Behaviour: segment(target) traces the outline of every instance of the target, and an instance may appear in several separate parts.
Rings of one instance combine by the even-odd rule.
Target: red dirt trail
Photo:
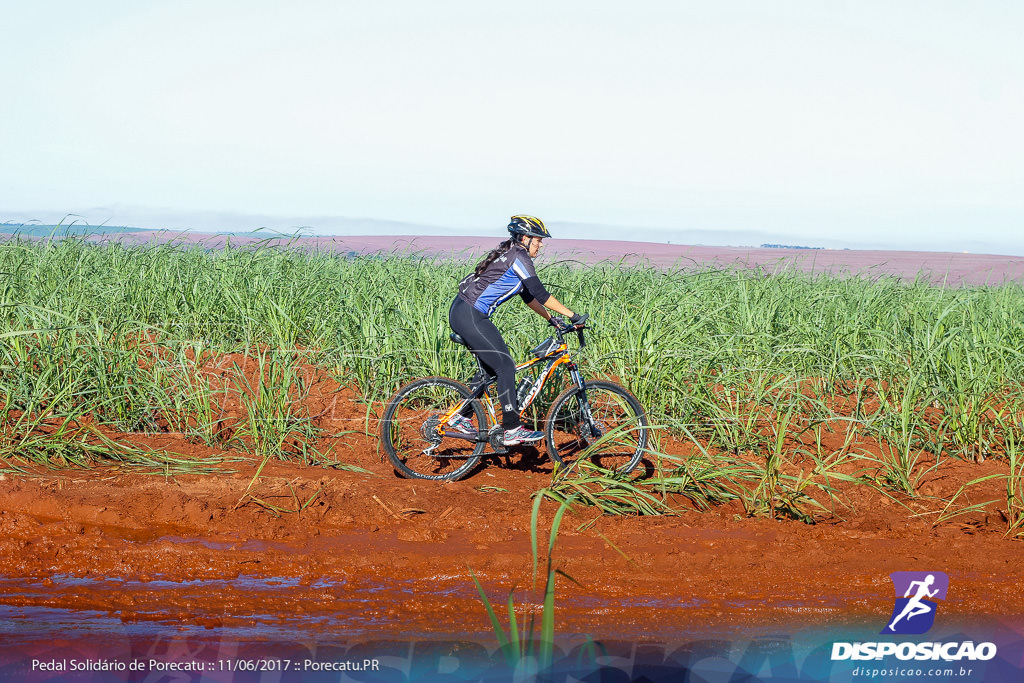
[[[551,462],[531,446],[489,462],[460,483],[400,480],[378,456],[375,437],[348,434],[317,444],[338,461],[367,469],[364,473],[272,460],[255,476],[260,463],[251,457],[223,463],[216,474],[168,475],[114,467],[0,476],[0,605],[98,610],[127,622],[164,619],[211,627],[271,623],[281,616],[331,624],[347,633],[383,635],[486,635],[491,628],[470,576],[473,569],[494,601],[503,606],[509,590],[517,588],[517,604],[538,605],[537,593],[531,593],[531,494],[550,483]],[[963,483],[1006,467],[995,460],[979,464],[949,459],[922,481],[921,492],[937,497],[904,502],[860,485],[845,491],[834,514],[819,515],[818,524],[745,517],[737,504],[669,517],[600,517],[590,508],[566,516],[553,556],[555,565],[578,583],[557,579],[557,633],[639,638],[814,623],[822,625],[861,617],[882,625],[892,607],[891,571],[946,571],[951,582],[943,613],[967,620],[980,615],[1018,621],[1024,610],[1020,565],[1021,542],[1004,538],[1005,523],[998,512],[999,482],[976,495],[996,502],[988,510],[933,526],[936,514]],[[175,435],[134,436],[145,445],[186,454],[240,456],[190,444]],[[362,421],[359,406],[324,425],[336,432]],[[555,505],[546,501],[542,508],[542,549]],[[686,452],[685,445],[672,443],[669,451]]]

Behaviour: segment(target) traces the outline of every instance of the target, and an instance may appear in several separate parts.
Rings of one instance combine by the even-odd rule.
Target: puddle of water
[[[108,588],[130,591],[147,591],[180,589],[186,587],[201,587],[205,589],[214,589],[228,587],[253,591],[266,591],[270,592],[300,586],[301,579],[293,577],[264,577],[252,575],[242,575],[229,579],[202,579],[175,581],[158,579],[145,580],[114,578],[78,577],[65,574],[55,574],[47,579],[19,579],[0,576],[0,586],[5,594],[13,594],[37,596],[51,593],[62,588],[69,587],[97,590]],[[312,586],[322,588],[344,586],[347,582],[343,579],[332,581],[320,579]]]
[[[129,637],[166,637],[170,635],[183,639],[279,642],[292,640],[301,635],[322,638],[349,638],[366,634],[375,624],[346,624],[344,619],[320,617],[305,618],[300,622],[283,621],[276,615],[250,615],[253,623],[209,628],[195,624],[181,623],[167,619],[159,619],[157,614],[140,614],[143,618],[127,622],[106,612],[33,606],[23,607],[0,605],[0,639],[6,645],[39,643],[56,639],[98,643]]]
[[[386,624],[393,633],[393,615],[386,607],[424,590],[421,580],[349,582],[322,578],[305,586],[300,578],[246,575],[225,579],[172,581],[85,577],[59,574],[43,579],[0,578],[0,639],[16,638],[24,642],[38,642],[71,630],[85,638],[126,632],[157,634],[170,630],[183,636],[208,637],[212,629],[223,639],[273,641],[302,634],[310,638],[362,635],[378,632]],[[123,619],[119,611],[95,611],[95,597],[110,594],[138,594],[141,598]],[[245,605],[257,608],[251,611],[242,606],[233,613],[224,613],[224,602],[203,601],[205,597],[229,591],[248,596]],[[435,596],[475,596],[472,586],[432,584],[430,591]],[[78,595],[88,595],[90,610],[17,603],[74,603]],[[315,592],[345,587],[345,593],[333,609]],[[182,604],[188,604],[188,623],[181,623]],[[263,613],[272,605],[286,613]],[[161,600],[160,593],[166,593],[167,599]]]
[[[459,576],[419,577],[401,580],[320,578],[310,583],[294,577],[243,575],[226,579],[181,581],[86,577],[58,574],[46,579],[0,578],[0,641],[41,642],[70,633],[85,639],[140,635],[154,636],[171,633],[179,637],[271,642],[288,639],[370,638],[385,632],[390,637],[421,636],[417,624],[436,630],[443,611],[431,622],[428,610],[437,610],[437,603],[463,605],[479,611],[479,621],[455,618],[464,625],[479,622],[474,638],[490,632],[484,608],[471,581]],[[555,610],[579,629],[615,627],[622,638],[642,640],[647,638],[752,637],[797,627],[834,629],[846,620],[842,606],[820,600],[772,602],[770,608],[759,601],[727,601],[718,612],[712,600],[692,596],[684,600],[671,596],[622,595],[611,598],[560,591]],[[520,589],[515,596],[516,608],[536,615],[542,610],[536,595]],[[118,595],[117,604],[126,608],[102,611],[95,608],[105,595]],[[408,601],[408,631],[403,631],[403,614],[397,607]],[[502,611],[507,594],[491,595],[492,603]],[[74,609],[76,602],[88,609]]]

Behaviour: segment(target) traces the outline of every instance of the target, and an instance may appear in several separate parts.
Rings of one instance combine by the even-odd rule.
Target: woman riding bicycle
[[[498,307],[518,293],[526,305],[554,326],[564,326],[564,321],[552,316],[546,309],[570,317],[573,324],[583,318],[567,308],[547,292],[536,273],[533,262],[549,232],[540,219],[525,215],[512,216],[508,229],[511,237],[489,253],[459,285],[459,291],[450,308],[449,321],[451,328],[464,339],[484,370],[496,378],[497,392],[502,408],[502,426],[504,430],[504,446],[543,440],[543,432],[526,429],[520,418],[515,383],[515,363],[502,336],[490,318]],[[467,417],[455,416],[453,426],[464,431],[472,431],[472,424]]]

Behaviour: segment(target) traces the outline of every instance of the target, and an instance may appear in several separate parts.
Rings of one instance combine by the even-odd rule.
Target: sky
[[[0,220],[52,223],[71,213],[87,223],[147,227],[305,227],[311,232],[393,231],[403,223],[420,232],[500,235],[512,213],[543,217],[558,237],[680,240],[697,234],[704,243],[734,244],[739,240],[881,248],[984,251],[1024,255],[1024,4],[1014,0],[815,0],[531,1],[173,0],[40,0],[6,4],[0,29]]]

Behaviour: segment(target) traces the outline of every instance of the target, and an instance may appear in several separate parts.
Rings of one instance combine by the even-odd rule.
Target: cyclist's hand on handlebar
[[[573,326],[577,326],[581,327],[585,325],[587,318],[588,320],[589,315],[587,314],[574,313],[574,315],[570,318],[570,322]]]
[[[565,332],[569,330],[571,326],[561,317],[552,315],[548,320],[548,324],[556,328],[559,332]]]

